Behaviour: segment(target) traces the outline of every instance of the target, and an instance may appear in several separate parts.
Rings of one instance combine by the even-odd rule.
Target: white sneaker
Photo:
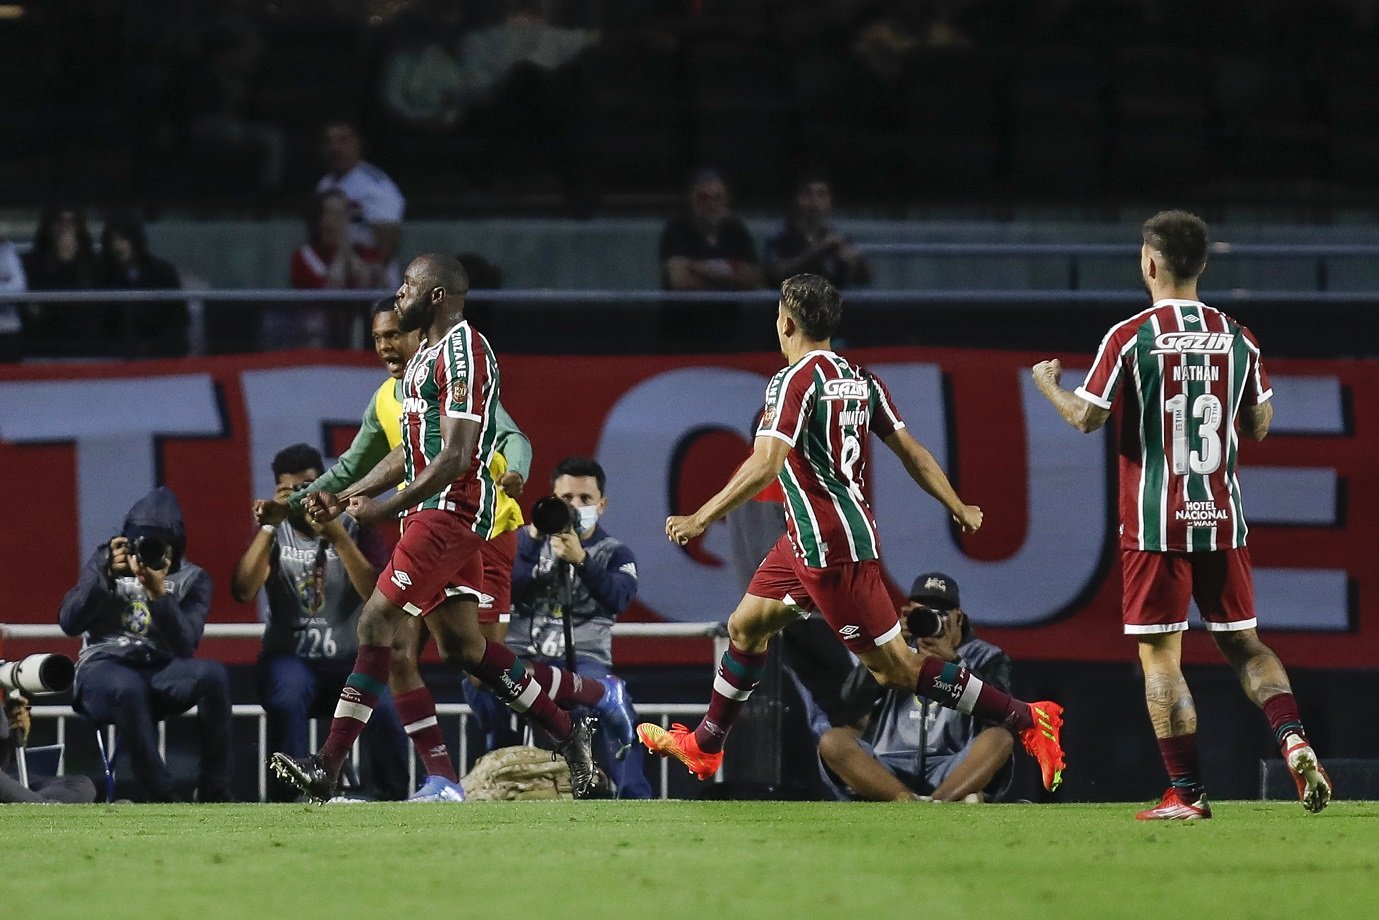
[[[466,801],[463,788],[458,784],[436,775],[430,775],[412,796],[406,801],[426,803],[437,802],[457,803]]]

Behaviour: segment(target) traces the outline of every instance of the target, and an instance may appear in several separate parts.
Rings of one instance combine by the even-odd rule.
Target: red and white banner
[[[212,622],[252,621],[256,610],[229,598],[230,574],[253,533],[250,500],[271,493],[270,459],[285,444],[308,440],[331,456],[347,445],[383,372],[369,353],[281,353],[272,355],[125,364],[0,368],[0,463],[11,489],[0,545],[0,622],[49,623],[91,549],[117,532],[128,507],[156,483],[178,493],[186,516],[190,557],[212,573],[217,588]],[[889,450],[873,442],[868,486],[880,526],[888,573],[902,587],[923,570],[945,570],[960,582],[964,605],[987,636],[1019,659],[1128,660],[1134,651],[1120,631],[1114,455],[1109,431],[1086,437],[1066,426],[1031,385],[1027,367],[1044,354],[905,348],[849,351],[887,381],[912,431],[946,466],[965,499],[983,506],[987,525],[973,537],[955,537],[941,508],[910,482]],[[503,402],[534,442],[535,460],[526,503],[540,496],[551,466],[567,454],[593,454],[609,473],[607,528],[637,553],[642,593],[632,619],[722,620],[741,596],[727,525],[717,525],[691,547],[675,547],[662,536],[665,515],[691,508],[716,490],[748,452],[752,422],[778,355],[701,357],[510,356],[501,358]],[[1276,391],[1276,417],[1268,440],[1242,446],[1242,483],[1262,628],[1287,663],[1319,667],[1374,667],[1379,660],[1379,546],[1375,523],[1379,486],[1370,471],[1379,452],[1379,362],[1277,360],[1268,363]],[[703,649],[688,643],[626,640],[617,652],[624,663],[703,660]],[[231,660],[252,659],[252,644],[226,642],[202,650]],[[1210,642],[1198,632],[1186,644],[1189,660],[1216,661]],[[1085,368],[1089,356],[1064,356],[1065,365]]]

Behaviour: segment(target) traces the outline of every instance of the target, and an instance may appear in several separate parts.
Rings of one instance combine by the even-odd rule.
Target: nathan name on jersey
[[[767,386],[765,406],[756,435],[780,438],[792,447],[778,479],[785,497],[787,528],[796,553],[811,568],[879,559],[879,542],[874,518],[864,496],[867,434],[871,430],[884,439],[904,426],[885,386],[878,378],[832,351],[817,350],[777,373]]]
[[[409,362],[403,376],[402,425],[405,481],[413,482],[440,453],[444,445],[441,427],[441,416],[478,422],[481,427],[468,470],[434,495],[408,509],[404,514],[433,508],[461,515],[486,540],[493,529],[497,490],[489,470],[498,435],[493,413],[499,395],[499,370],[486,338],[462,319],[435,343],[424,343]]]

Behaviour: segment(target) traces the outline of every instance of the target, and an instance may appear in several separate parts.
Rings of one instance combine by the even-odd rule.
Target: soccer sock
[[[1196,732],[1157,740],[1162,759],[1170,777],[1172,786],[1190,798],[1195,799],[1205,791],[1199,772]]]
[[[592,707],[602,700],[606,688],[602,682],[592,678],[586,678],[576,673],[535,661],[528,661],[527,666],[548,696],[559,705],[580,705]]]
[[[930,656],[923,659],[916,687],[916,694],[982,720],[1003,725],[1012,732],[1020,732],[1033,726],[1034,722],[1029,704],[1016,698],[994,686],[987,684],[958,664]]]
[[[720,753],[723,749],[726,737],[740,711],[763,676],[767,653],[746,653],[731,643],[722,657],[719,670],[715,678],[708,710],[694,733],[699,749],[706,753]]]
[[[399,718],[425,766],[427,775],[440,776],[452,782],[458,782],[458,776],[450,759],[448,748],[438,722],[434,700],[428,689],[424,686],[395,696],[394,702]]]
[[[501,643],[486,641],[484,654],[479,662],[470,673],[491,689],[498,699],[514,711],[526,715],[546,731],[558,742],[564,742],[571,736],[572,724],[570,717],[543,691],[543,687],[508,648]]]
[[[340,693],[329,734],[320,752],[325,768],[332,777],[337,777],[355,741],[359,737],[387,683],[391,653],[391,646],[360,645],[353,670]]]
[[[1291,733],[1296,733],[1306,742],[1307,735],[1303,727],[1298,707],[1294,695],[1290,692],[1283,692],[1265,700],[1261,707],[1270,724],[1277,744],[1283,750],[1285,737]]]

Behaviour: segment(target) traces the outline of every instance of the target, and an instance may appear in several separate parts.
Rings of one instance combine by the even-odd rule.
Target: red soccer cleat
[[[1194,820],[1209,819],[1213,816],[1205,794],[1200,794],[1195,801],[1187,801],[1176,787],[1170,787],[1164,794],[1159,805],[1136,813],[1136,820]]]
[[[1035,724],[1030,728],[1022,731],[1020,737],[1025,749],[1040,764],[1043,784],[1048,791],[1055,791],[1062,782],[1062,772],[1066,765],[1063,750],[1061,746],[1062,705],[1049,701],[1029,703]]]
[[[1295,781],[1300,800],[1307,812],[1316,813],[1326,808],[1332,796],[1332,784],[1310,744],[1294,732],[1286,737],[1284,753],[1285,761]]]
[[[699,780],[707,780],[719,771],[723,757],[722,752],[708,753],[700,750],[692,730],[679,723],[674,723],[669,731],[653,723],[642,723],[637,726],[638,739],[654,754],[673,757],[683,763]]]

